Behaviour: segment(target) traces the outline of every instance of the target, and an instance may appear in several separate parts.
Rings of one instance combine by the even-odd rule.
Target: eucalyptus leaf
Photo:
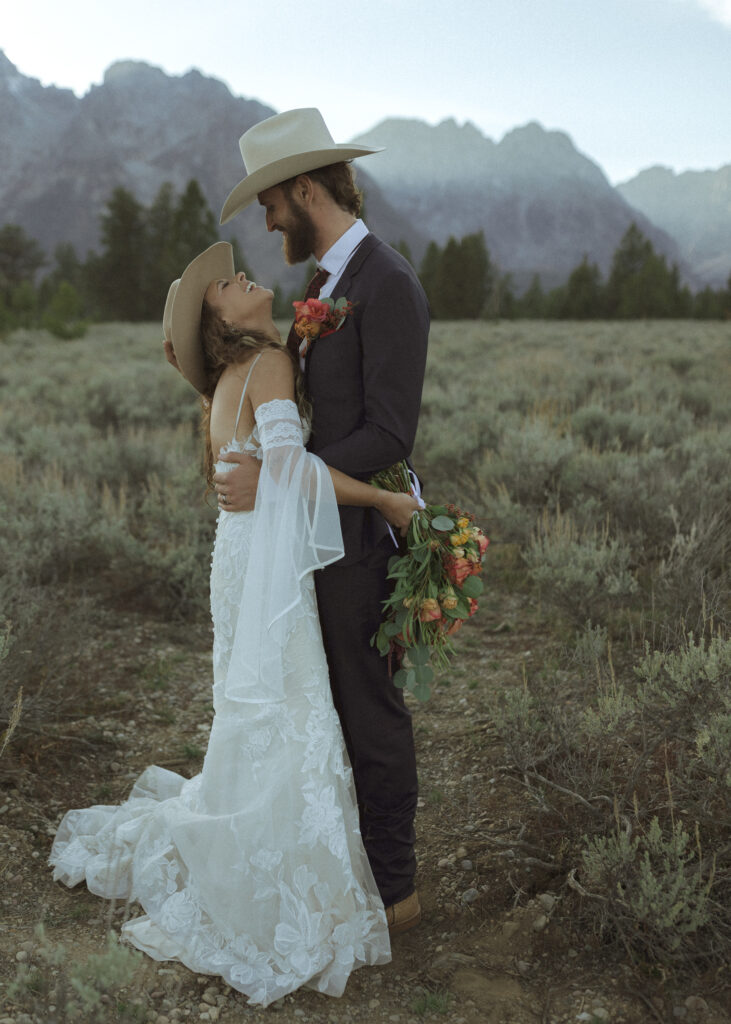
[[[427,644],[421,644],[408,649],[407,654],[408,652],[409,661],[412,666],[421,666],[425,665],[429,662],[431,653]]]
[[[470,576],[465,579],[461,588],[463,594],[469,598],[476,598],[483,592],[483,583],[477,576]]]
[[[431,694],[431,690],[428,684],[419,684],[414,687],[412,691],[414,695],[419,701],[424,702],[428,700]]]
[[[390,640],[384,633],[382,628],[378,630],[377,639],[377,646],[380,654],[385,655],[390,651]]]
[[[396,671],[393,677],[393,684],[398,688],[402,689],[406,687],[407,683],[408,675],[404,669],[400,669]]]
[[[415,668],[415,677],[417,684],[426,684],[431,683],[434,677],[434,670],[430,665],[426,664],[427,665],[420,665]]]
[[[390,638],[395,637],[400,631],[400,627],[395,621],[391,621],[384,624],[382,628],[386,636]]]
[[[440,532],[444,532],[452,530],[455,526],[455,521],[447,516],[442,515],[438,515],[432,519],[431,524],[432,528]]]
[[[393,555],[388,560],[387,566],[389,573],[395,569],[401,560],[401,556]]]

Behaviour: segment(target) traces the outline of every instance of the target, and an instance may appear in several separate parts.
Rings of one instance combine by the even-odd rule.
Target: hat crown
[[[253,126],[240,137],[239,145],[246,170],[249,175],[274,162],[303,153],[335,148],[335,143],[318,108],[299,108],[275,115]]]

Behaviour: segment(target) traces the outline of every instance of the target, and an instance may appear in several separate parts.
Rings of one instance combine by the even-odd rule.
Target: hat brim
[[[291,155],[266,165],[246,177],[230,192],[224,203],[220,217],[220,225],[225,224],[254,200],[259,193],[293,177],[332,164],[383,151],[383,147],[369,147],[346,144],[334,144],[332,148],[324,149]]]
[[[195,258],[186,268],[178,282],[173,282],[169,291],[163,323],[164,331],[169,326],[169,334],[180,371],[199,393],[204,393],[207,385],[202,347],[200,340],[200,327],[202,304],[207,288],[213,280],[233,277],[235,272],[232,245],[227,242],[217,242]],[[168,305],[172,300],[172,308],[168,312]]]

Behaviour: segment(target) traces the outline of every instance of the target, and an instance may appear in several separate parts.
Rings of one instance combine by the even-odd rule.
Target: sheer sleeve
[[[290,400],[275,400],[259,405],[255,413],[262,453],[262,465],[257,491],[250,553],[224,693],[229,700],[248,701],[284,699],[283,682],[285,645],[299,617],[305,575],[341,558],[344,551],[337,503],[330,475],[323,461],[304,449],[302,427],[296,405]]]

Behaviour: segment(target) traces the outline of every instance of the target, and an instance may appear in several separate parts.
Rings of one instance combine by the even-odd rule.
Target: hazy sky
[[[677,170],[715,168],[731,162],[731,0],[364,0],[360,3],[343,0],[123,0],[119,4],[100,0],[2,0],[0,47],[23,74],[84,94],[116,59],[141,59],[177,76],[194,67],[225,82],[236,95],[257,99],[278,110],[300,106],[320,106],[337,142],[343,142],[390,116],[416,117],[434,124],[448,117],[471,121],[496,142],[512,128],[532,120],[568,132],[579,149],[599,163],[615,184],[658,162]]]

